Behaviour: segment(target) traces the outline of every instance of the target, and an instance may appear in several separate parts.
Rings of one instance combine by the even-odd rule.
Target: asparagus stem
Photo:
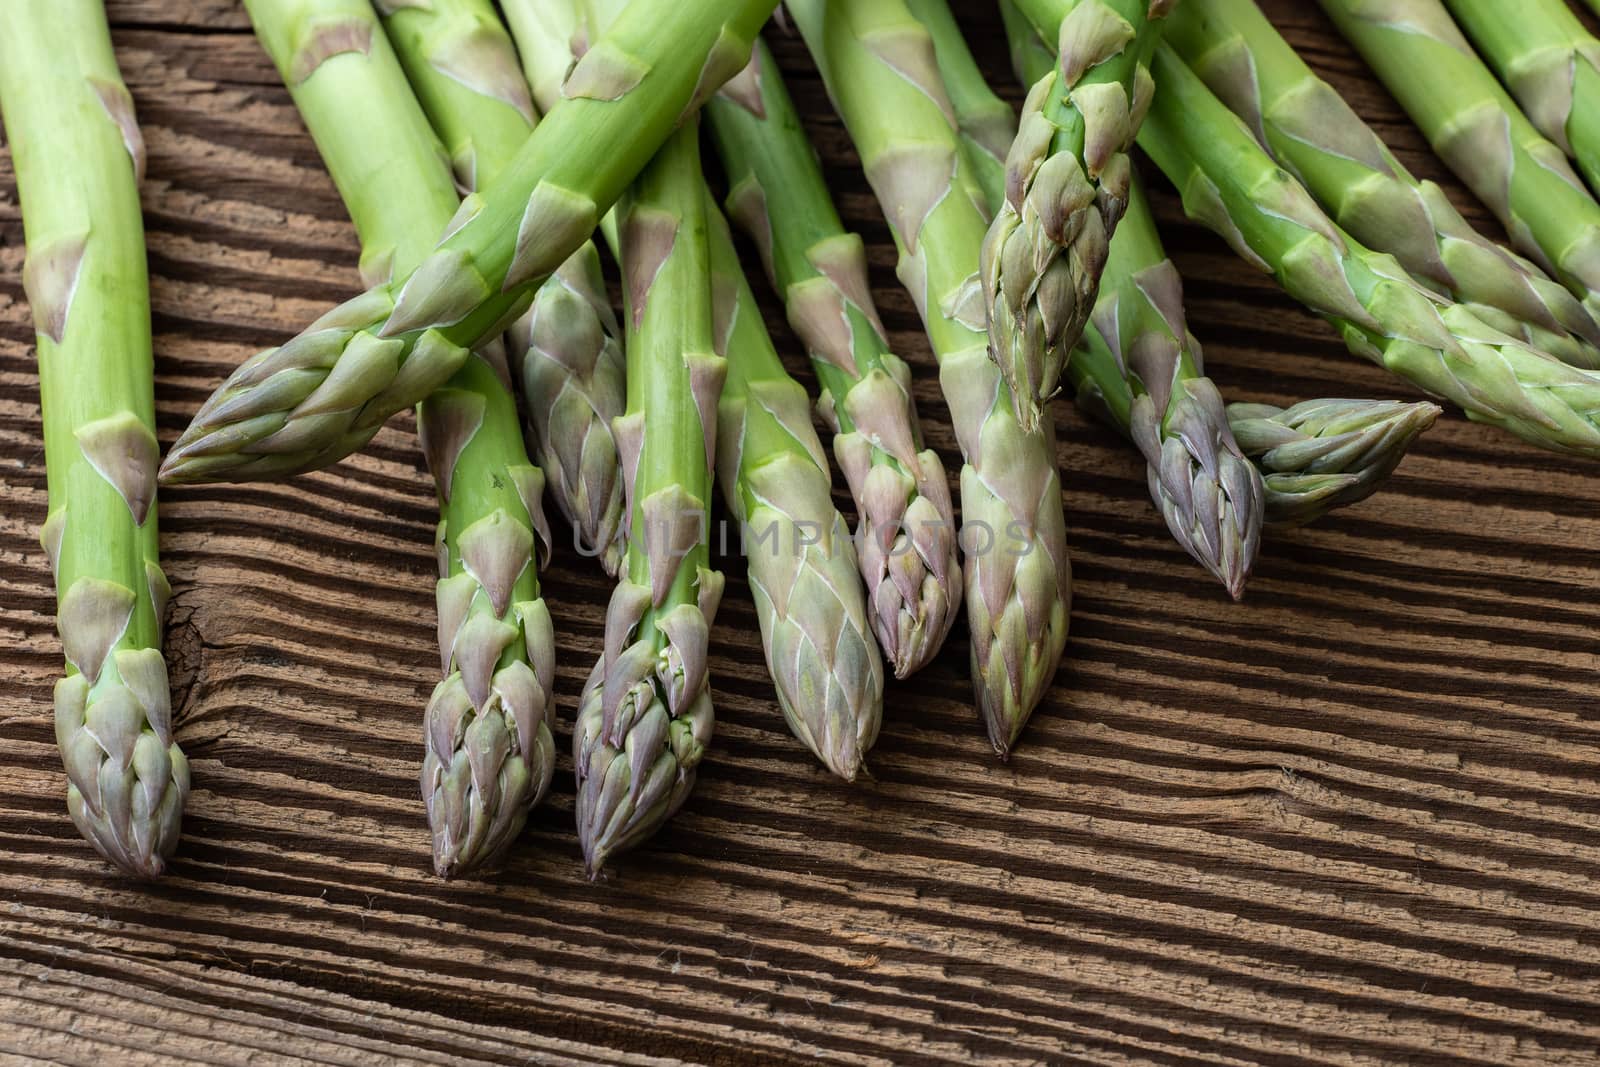
[[[1147,460],[1147,482],[1155,504],[1177,541],[1238,600],[1257,556],[1265,503],[1260,473],[1243,456],[1229,428],[1219,390],[1204,373],[1199,345],[1186,329],[1181,279],[1162,247],[1153,216],[1137,180],[1131,180],[1125,214],[1111,242],[1095,310],[1065,371],[1082,404],[1095,397],[1123,432],[1130,433]],[[1009,2],[1003,11],[1020,79],[1035,82],[1054,64],[1054,56]]]
[[[972,54],[947,0],[907,0],[907,7],[929,33],[967,157],[984,196],[986,212],[991,218],[1000,211],[1005,199],[1006,161],[1019,128],[1013,107],[993,92]]]
[[[531,135],[537,120],[529,89],[518,66],[515,49],[490,0],[430,0],[422,6],[406,0],[372,0],[417,99],[448,152],[459,187],[465,194],[484,188],[504,169]]]
[[[816,157],[770,53],[759,43],[749,70],[709,103],[706,111],[730,181],[729,211],[760,247],[773,285],[784,297],[790,323],[806,345],[822,389],[820,409],[834,431],[834,453],[846,473],[861,521],[855,539],[872,609],[872,626],[898,677],[906,677],[926,664],[942,645],[959,609],[960,572],[953,507],[943,467],[935,451],[924,449],[910,389],[910,368],[891,352],[869,290],[863,242],[845,230],[830,197]]]
[[[707,208],[718,353],[727,357],[728,374],[718,409],[718,476],[730,511],[742,525],[749,573],[769,669],[790,728],[832,772],[852,782],[876,739],[882,720],[882,664],[869,627],[867,609],[848,528],[832,503],[830,469],[812,424],[807,391],[784,371],[739,262],[725,221],[713,203]]]
[[[23,280],[36,331],[50,508],[41,535],[58,591],[57,623],[67,668],[54,690],[55,733],[67,773],[67,808],[76,826],[102,856],[132,876],[160,876],[178,843],[182,809],[190,787],[189,766],[173,737],[170,689],[160,645],[168,586],[158,561],[153,380],[149,294],[138,184],[145,158],[132,103],[114,58],[104,11],[98,0],[60,0],[52,4],[0,4],[0,103],[18,185],[27,244]]]
[[[942,388],[966,463],[961,475],[965,593],[972,640],[972,671],[979,707],[996,753],[1007,756],[1050,683],[1065,647],[1070,609],[1070,574],[1053,426],[1049,419],[1030,431],[1019,425],[1009,391],[987,350],[980,282],[974,270],[986,227],[981,192],[963,155],[930,38],[900,0],[793,0],[786,7],[803,35],[858,150],[868,178],[888,218],[900,255],[898,274],[918,305],[939,363]]]
[[[1200,77],[1249,125],[1260,142],[1299,178],[1342,227],[1371,247],[1393,254],[1415,279],[1444,296],[1467,304],[1489,324],[1571,364],[1600,368],[1600,328],[1575,297],[1532,264],[1514,256],[1472,230],[1435,183],[1416,180],[1331,86],[1316,76],[1250,0],[1190,0],[1169,19],[1166,38]]]
[[[680,807],[689,792],[713,730],[713,710],[707,675],[708,635],[723,589],[722,575],[709,569],[708,535],[711,470],[716,432],[716,408],[727,365],[714,351],[704,192],[698,159],[698,122],[691,117],[641,174],[617,208],[624,272],[628,409],[615,428],[621,448],[630,515],[625,570],[607,609],[605,653],[587,681],[574,730],[578,830],[590,874],[597,875],[611,857],[646,840]]]
[[[1593,190],[1600,191],[1600,43],[1562,0],[1523,0],[1508,4],[1501,0],[1449,0],[1448,7],[1539,131],[1573,159]]]
[[[620,336],[594,245],[588,241],[541,286],[528,313],[516,321],[509,333],[512,369],[524,390],[528,439],[549,479],[552,494],[574,527],[580,550],[596,556],[614,577],[621,561],[623,492],[610,421],[623,411],[625,390]],[[422,7],[395,0],[379,0],[386,29],[430,122],[449,148],[459,185],[468,192],[491,184],[510,163],[535,128],[535,110],[511,40],[489,0],[434,0]]]
[[[521,441],[516,406],[505,379],[504,352],[496,339],[468,358],[447,383],[418,407],[420,437],[440,498],[438,609],[443,681],[435,688],[424,715],[425,741],[421,786],[432,832],[434,867],[444,878],[468,874],[499,862],[547,788],[554,768],[553,701],[554,640],[550,616],[539,592],[535,555],[536,534],[548,544],[540,500],[544,476],[529,461]],[[362,237],[364,272],[406,273],[427,257],[459,205],[447,159],[371,9],[363,0],[245,0],[257,33],[283,76]],[[354,45],[334,52],[324,46],[330,37]],[[435,38],[448,55],[449,37]]]
[[[1517,248],[1572,290],[1595,320],[1600,323],[1600,208],[1557,147],[1540,135],[1475,54],[1438,0],[1320,0],[1321,5],[1391,92],[1449,166],[1499,218]]]
[[[990,227],[982,251],[982,275],[991,350],[1010,389],[1024,430],[1036,426],[1094,306],[1110,240],[1125,208],[1132,171],[1128,153],[1153,91],[1147,64],[1162,18],[1175,0],[1020,0],[1021,9],[1035,19],[1061,13],[1057,61],[1051,73],[1035,82],[1023,107],[1018,135],[1008,156],[1005,198]]]
[[[1163,88],[1140,135],[1140,143],[1183,194],[1188,214],[1218,231],[1245,259],[1274,274],[1289,293],[1337,326],[1351,351],[1462,407],[1471,418],[1503,428],[1545,448],[1600,456],[1600,376],[1558,362],[1491,328],[1461,305],[1440,305],[1389,256],[1370,251],[1344,233],[1318,209],[1307,191],[1262,152],[1246,128],[1165,45],[1157,50],[1154,71]]]
[[[284,346],[251,358],[211,397],[167,458],[163,475],[172,482],[273,477],[323,467],[362,446],[391,414],[426,397],[459,369],[471,347],[499,333],[526,310],[537,287],[586,241],[603,214],[675,127],[748,60],[750,43],[777,0],[636,0],[586,53],[565,84],[566,99],[548,115],[492,188],[467,198],[448,235],[420,266],[343,304]],[[325,47],[348,47],[330,39]]]

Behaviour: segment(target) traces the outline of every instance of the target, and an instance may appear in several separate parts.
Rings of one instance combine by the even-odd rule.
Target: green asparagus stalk
[[[501,0],[500,6],[517,48],[526,80],[532,91],[536,107],[548,111],[561,99],[563,82],[575,61],[574,46],[585,34],[581,0]]]
[[[49,512],[41,533],[58,591],[57,622],[67,669],[54,691],[56,736],[66,769],[68,811],[82,834],[106,859],[133,876],[158,877],[178,844],[182,809],[190,787],[189,765],[173,737],[169,683],[160,645],[169,587],[158,562],[153,381],[149,295],[138,184],[145,156],[132,102],[116,64],[103,8],[97,0],[62,0],[54,4],[0,4],[0,105],[13,158],[27,243],[23,280],[36,330],[49,495]]]
[[[447,149],[458,185],[464,194],[482,189],[507,165],[530,136],[537,120],[529,89],[518,66],[514,47],[490,0],[429,0],[421,5],[412,0],[373,0],[389,39],[419,102]]]
[[[1537,129],[1573,159],[1593,190],[1600,191],[1600,40],[1590,33],[1563,0],[1488,0],[1448,0],[1448,7]]]
[[[440,499],[437,600],[443,680],[434,690],[424,714],[425,742],[421,787],[432,831],[434,867],[444,878],[468,874],[498,862],[551,782],[554,764],[553,627],[539,590],[535,554],[536,536],[548,544],[541,504],[543,473],[529,462],[521,440],[515,401],[504,378],[504,350],[493,340],[467,359],[446,385],[418,406],[419,432]],[[427,257],[460,203],[444,153],[369,5],[362,0],[245,0],[258,36],[280,70],[357,227],[363,246],[363,270],[405,273]],[[330,38],[355,46],[335,50],[325,47]]]
[[[1442,410],[1430,402],[1358,400],[1312,400],[1283,409],[1272,405],[1237,403],[1228,406],[1228,415],[1235,437],[1245,452],[1263,471],[1267,522],[1278,527],[1301,526],[1333,510],[1365,500],[1390,476],[1418,436],[1432,425]]]
[[[1070,568],[1052,422],[1044,420],[1030,432],[1018,423],[1012,397],[987,350],[981,284],[974,270],[986,227],[982,194],[963,155],[930,37],[900,0],[792,0],[786,7],[803,35],[858,150],[869,181],[885,211],[900,254],[898,274],[918,305],[940,366],[940,382],[966,463],[961,474],[965,592],[972,643],[971,665],[978,702],[993,747],[1007,756],[1053,677],[1066,643],[1070,604]]]
[[[679,808],[691,789],[712,732],[713,712],[708,680],[708,634],[722,594],[723,577],[709,568],[708,536],[711,471],[716,435],[716,410],[727,363],[715,354],[704,191],[698,156],[698,121],[692,116],[655,157],[617,207],[624,276],[627,365],[627,411],[614,427],[621,447],[629,511],[625,577],[621,578],[607,609],[605,651],[586,685],[574,730],[578,830],[590,874],[598,874],[610,857],[647,839]]]
[[[1590,368],[1600,367],[1600,328],[1574,296],[1532,264],[1515,257],[1474,231],[1435,183],[1416,180],[1331,86],[1316,76],[1250,0],[1190,0],[1170,18],[1165,37],[1222,100],[1251,127],[1260,142],[1293,172],[1345,230],[1374,249],[1392,253],[1415,279],[1444,296],[1469,305],[1486,322],[1566,362]]]
[[[540,287],[530,311],[509,330],[512,369],[526,396],[527,436],[550,479],[551,492],[576,531],[580,551],[595,555],[614,577],[621,562],[623,493],[610,421],[623,412],[625,390],[620,336],[593,243],[588,241]],[[402,0],[380,0],[385,28],[431,123],[448,147],[460,187],[470,192],[490,184],[510,164],[535,127],[534,107],[511,40],[489,0],[432,0],[422,7]]]
[[[1199,345],[1186,328],[1181,279],[1163,250],[1150,209],[1136,177],[1130,181],[1125,216],[1112,240],[1094,311],[1065,372],[1082,402],[1091,395],[1111,394],[1121,417],[1113,422],[1132,437],[1148,461],[1147,479],[1153,501],[1179,543],[1238,600],[1258,552],[1264,506],[1261,476],[1241,453],[1229,429],[1219,391],[1204,374]],[[1020,80],[1036,82],[1054,65],[1054,56],[1010,3],[1003,4],[1008,34],[1039,41],[1038,49],[1013,40],[1013,57]],[[947,84],[967,77],[946,67]],[[1107,380],[1093,391],[1091,373],[1103,374]]]
[[[907,0],[907,6],[932,37],[938,62],[967,157],[984,196],[985,212],[992,218],[1004,205],[1006,184],[1006,161],[1018,130],[1017,116],[1012,106],[994,93],[983,75],[946,0]]]
[[[882,716],[882,664],[873,639],[848,527],[832,503],[829,467],[812,424],[807,391],[784,371],[743,272],[724,219],[713,203],[707,207],[717,352],[727,359],[728,372],[718,409],[717,470],[724,498],[744,532],[745,553],[768,665],[790,728],[834,774],[853,782],[877,736]]]
[[[1448,165],[1498,217],[1511,236],[1513,245],[1569,288],[1596,321],[1600,321],[1600,208],[1558,148],[1539,134],[1476,55],[1438,0],[1320,0],[1320,4],[1389,89]]]
[[[1162,18],[1177,0],[1061,0],[1053,5],[1021,0],[1022,11],[1037,19],[1053,7],[1061,9],[1057,63],[1050,74],[1034,83],[1024,104],[1018,135],[1008,156],[1006,195],[983,244],[981,268],[991,350],[1012,393],[1023,429],[1036,427],[1095,303],[1109,242],[1125,208],[1131,169],[1128,153],[1153,91],[1147,64]]]
[[[1162,87],[1140,136],[1140,144],[1181,191],[1189,216],[1217,230],[1246,260],[1275,275],[1288,292],[1338,327],[1349,348],[1427,390],[1459,405],[1473,419],[1502,427],[1538,445],[1562,451],[1600,456],[1600,375],[1560,363],[1489,327],[1462,305],[1444,305],[1412,280],[1392,257],[1372,252],[1344,233],[1317,208],[1309,193],[1261,150],[1247,128],[1208,90],[1167,45],[1157,49],[1153,70]]]
[[[759,245],[774,287],[783,294],[790,323],[806,345],[822,389],[821,410],[834,431],[834,453],[847,476],[860,518],[856,543],[869,597],[873,630],[899,678],[925,666],[942,645],[959,610],[960,573],[955,520],[945,472],[936,452],[924,448],[911,394],[909,367],[890,350],[867,283],[864,244],[845,230],[830,197],[819,165],[770,53],[759,43],[750,68],[707,105],[707,116],[730,180],[729,211]]]
[[[165,461],[164,477],[175,482],[276,477],[326,466],[364,445],[390,415],[430,395],[464,363],[471,347],[500,333],[527,309],[536,289],[585,242],[611,204],[672,131],[749,59],[750,43],[777,0],[635,0],[575,67],[564,85],[565,99],[542,122],[492,188],[466,198],[447,236],[416,270],[373,288],[330,312],[282,348],[266,351],[243,364],[203,407]],[[350,44],[328,40],[325,48],[349,48]]]

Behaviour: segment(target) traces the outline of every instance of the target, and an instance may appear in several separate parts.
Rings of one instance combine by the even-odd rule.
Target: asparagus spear
[[[790,323],[806,345],[822,389],[821,410],[835,432],[834,452],[848,478],[860,518],[856,542],[870,601],[872,626],[898,678],[925,666],[942,645],[959,609],[960,567],[956,553],[956,526],[946,476],[936,452],[923,448],[906,364],[891,352],[869,290],[863,242],[845,231],[831,200],[819,165],[770,53],[759,43],[749,70],[708,104],[707,115],[730,180],[729,211],[761,248],[773,284],[784,296]]]
[[[1125,208],[1131,171],[1128,152],[1153,92],[1146,63],[1162,18],[1177,0],[1062,0],[1055,4],[1021,0],[1019,7],[1031,17],[1044,18],[1055,8],[1061,11],[1057,64],[1050,74],[1034,83],[1024,104],[1019,133],[1008,156],[1006,195],[983,244],[981,268],[991,350],[1012,393],[1023,429],[1035,428],[1093,308],[1110,240]]]
[[[707,205],[717,352],[727,359],[728,373],[718,409],[717,469],[725,501],[744,530],[745,552],[769,669],[790,728],[833,773],[853,782],[878,734],[882,713],[882,664],[868,624],[867,609],[848,528],[831,501],[831,474],[812,423],[806,389],[788,375],[775,351],[719,210]]]
[[[714,724],[707,672],[708,636],[723,590],[723,577],[709,568],[708,534],[711,469],[716,435],[716,408],[727,365],[714,351],[704,192],[698,157],[698,121],[692,116],[648,165],[617,207],[624,276],[627,364],[627,411],[614,427],[621,447],[629,513],[625,569],[607,609],[605,651],[586,685],[574,730],[578,830],[590,874],[598,874],[610,857],[647,839],[677,810],[690,792]]]
[[[1006,160],[1019,128],[1014,108],[993,92],[981,71],[946,0],[907,0],[907,6],[930,35],[967,158],[984,193],[985,212],[992,218],[1004,205],[1006,185]],[[1053,56],[1040,77],[1053,65]]]
[[[1312,400],[1284,409],[1271,405],[1236,403],[1228,406],[1229,421],[1242,448],[1264,472],[1266,520],[1277,527],[1302,526],[1335,509],[1366,499],[1388,478],[1418,436],[1432,425],[1442,410],[1433,403],[1365,400]]]
[[[467,874],[497,862],[525,825],[527,814],[549,786],[554,765],[553,627],[539,590],[534,549],[536,534],[548,543],[540,501],[544,477],[525,454],[498,340],[469,357],[446,384],[418,407],[419,431],[440,498],[438,609],[443,679],[434,690],[424,715],[426,741],[420,785],[431,825],[435,869],[444,878]],[[363,0],[245,0],[258,36],[281,72],[358,229],[367,277],[408,271],[428,256],[459,204],[445,155],[371,9]]]
[[[930,39],[901,0],[793,0],[787,5],[822,73],[826,86],[862,157],[863,167],[886,214],[900,253],[898,273],[919,307],[940,366],[940,382],[966,463],[961,474],[965,593],[972,640],[972,673],[982,716],[996,752],[1007,756],[1053,677],[1066,642],[1070,603],[1070,573],[1053,426],[1048,419],[1029,432],[1019,424],[1009,390],[987,352],[980,280],[974,271],[985,229],[982,195],[963,156]]]
[[[1133,436],[1149,462],[1147,479],[1152,498],[1179,543],[1238,600],[1255,561],[1262,518],[1262,491],[1259,473],[1243,458],[1229,431],[1218,390],[1203,373],[1198,347],[1184,325],[1180,277],[1162,250],[1153,217],[1136,179],[1130,181],[1125,216],[1110,244],[1099,295],[1080,344],[1106,357],[1098,366],[1116,380],[1106,386],[1125,394],[1123,430],[1134,427]],[[1007,33],[1023,33],[1041,43],[1040,49],[1013,48],[1020,79],[1035,82],[1047,74],[1055,59],[1020,16],[1007,15]],[[960,38],[939,45],[939,59],[947,86],[983,80],[976,67],[947,63],[947,56],[970,55]],[[1065,372],[1069,382],[1082,376],[1072,365],[1082,360],[1075,352]],[[951,99],[980,98],[976,83]]]
[[[1499,426],[1539,445],[1561,451],[1600,455],[1600,375],[1562,364],[1489,327],[1462,305],[1440,305],[1389,256],[1372,252],[1344,233],[1318,209],[1308,193],[1261,150],[1245,126],[1206,88],[1167,45],[1157,49],[1153,70],[1162,88],[1141,133],[1140,144],[1182,192],[1189,215],[1219,231],[1246,260],[1274,274],[1291,294],[1338,327],[1349,348],[1436,395],[1451,399],[1476,420]]]
[[[164,477],[175,482],[275,477],[326,466],[365,444],[389,415],[428,396],[464,364],[470,347],[499,333],[526,310],[534,292],[589,236],[605,211],[676,126],[748,60],[750,43],[777,0],[636,0],[586,54],[565,83],[566,100],[548,115],[492,188],[467,198],[448,235],[420,266],[341,305],[284,346],[249,359],[202,408],[163,464]]]
[[[1573,295],[1536,268],[1474,232],[1435,183],[1416,180],[1331,86],[1307,67],[1251,0],[1191,0],[1170,19],[1165,37],[1198,75],[1251,127],[1260,142],[1299,178],[1342,227],[1373,248],[1393,254],[1415,279],[1446,297],[1467,304],[1488,323],[1564,361],[1589,368],[1600,367],[1600,328]]]
[[[1514,4],[1499,0],[1449,0],[1448,6],[1535,127],[1573,159],[1593,190],[1600,191],[1600,43],[1562,0],[1520,0]]]
[[[614,577],[621,561],[623,493],[610,421],[622,412],[625,390],[619,328],[611,308],[595,247],[588,241],[540,287],[530,311],[509,330],[512,369],[523,386],[529,440],[543,469],[549,472],[551,492],[576,531],[580,551],[595,555]],[[470,192],[490,184],[510,163],[535,128],[535,110],[512,42],[489,0],[432,0],[423,7],[400,0],[379,0],[385,27],[429,120],[448,147],[460,187]]]
[[[1573,291],[1596,321],[1600,321],[1600,209],[1559,149],[1541,136],[1480,61],[1438,0],[1320,0],[1321,5],[1423,132],[1439,155],[1505,225],[1515,246]]]
[[[179,840],[181,812],[190,787],[189,765],[173,737],[170,692],[160,645],[168,586],[158,562],[153,381],[148,283],[138,187],[145,157],[131,99],[115,62],[103,7],[97,0],[62,0],[54,4],[0,4],[0,97],[20,198],[28,250],[22,277],[36,330],[50,508],[41,535],[59,591],[57,621],[67,668],[54,693],[56,735],[66,770],[68,811],[82,834],[109,861],[136,877],[161,875]]]

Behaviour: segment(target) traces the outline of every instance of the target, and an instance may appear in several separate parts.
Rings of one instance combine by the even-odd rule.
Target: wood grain
[[[494,881],[446,885],[432,877],[417,789],[420,709],[435,680],[431,563],[434,505],[408,420],[396,420],[362,456],[294,484],[174,490],[162,502],[179,732],[196,780],[176,873],[158,886],[129,885],[96,859],[67,820],[47,701],[60,662],[47,569],[36,539],[46,500],[31,332],[19,281],[23,239],[8,157],[0,154],[0,970],[0,1060],[90,1063],[1065,1063],[1592,1063],[1600,1046],[1600,604],[1600,484],[1594,464],[1543,453],[1451,414],[1421,443],[1383,495],[1312,528],[1272,539],[1243,605],[1231,604],[1170,539],[1146,497],[1142,464],[1125,443],[1062,406],[1060,456],[1077,581],[1071,652],[1011,764],[995,763],[968,700],[964,627],[928,671],[892,688],[871,782],[850,789],[828,778],[787,734],[754,645],[755,618],[736,566],[715,635],[716,742],[697,791],[664,834],[598,885],[585,882],[571,827],[572,776],[566,765],[506,871]],[[111,4],[118,50],[151,150],[145,198],[153,279],[160,433],[166,445],[226,370],[355,290],[356,240],[293,108],[232,0],[120,0]],[[1169,189],[1157,201],[1213,374],[1231,397],[1285,402],[1317,395],[1410,395],[1179,213]],[[871,243],[874,286],[896,343],[912,364],[930,441],[954,470],[955,444],[912,304],[894,280],[889,236],[802,48],[773,36],[845,214]],[[1474,220],[1490,225],[1310,3],[1274,0],[1272,17],[1418,172],[1443,181]],[[559,552],[546,580],[558,627],[562,731],[597,650],[607,583],[573,551]],[[1014,98],[997,21],[986,1],[958,5],[986,66]],[[797,347],[770,301],[767,315],[798,372]]]

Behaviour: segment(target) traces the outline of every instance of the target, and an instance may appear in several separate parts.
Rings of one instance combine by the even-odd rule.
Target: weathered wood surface
[[[8,156],[0,159],[0,1058],[125,1063],[1068,1061],[1175,1063],[1593,1062],[1600,1043],[1600,605],[1600,466],[1539,452],[1453,414],[1432,431],[1379,499],[1269,544],[1245,604],[1234,605],[1177,549],[1148,503],[1142,466],[1128,446],[1063,405],[1061,456],[1077,583],[1071,654],[1011,765],[996,764],[967,701],[965,629],[918,679],[893,687],[871,782],[850,789],[829,779],[787,734],[759,660],[754,617],[735,567],[715,638],[718,737],[696,793],[665,833],[598,885],[585,882],[570,826],[572,778],[566,767],[504,874],[492,883],[444,884],[432,877],[417,790],[420,709],[434,681],[431,490],[405,420],[340,468],[287,485],[175,490],[162,500],[179,732],[197,783],[174,876],[151,887],[113,877],[69,824],[47,705],[60,659],[45,561],[35,539],[46,502],[31,332],[20,286],[21,230]],[[234,0],[123,0],[112,4],[118,48],[151,151],[145,194],[154,289],[160,432],[166,444],[225,370],[354,290],[356,241],[310,142]],[[1231,396],[1285,401],[1317,395],[1408,395],[1404,386],[1346,354],[1334,335],[1182,217],[1166,189],[1157,196],[1213,373]],[[776,40],[847,216],[872,242],[875,286],[897,343],[913,363],[931,440],[955,470],[954,443],[911,303],[895,283],[888,235],[801,48]],[[1310,3],[1276,0],[1272,15],[1418,170],[1447,176]],[[596,651],[606,582],[571,551],[558,554],[546,591],[559,620],[563,731]],[[999,31],[985,1],[961,11],[995,77],[1010,87]]]

